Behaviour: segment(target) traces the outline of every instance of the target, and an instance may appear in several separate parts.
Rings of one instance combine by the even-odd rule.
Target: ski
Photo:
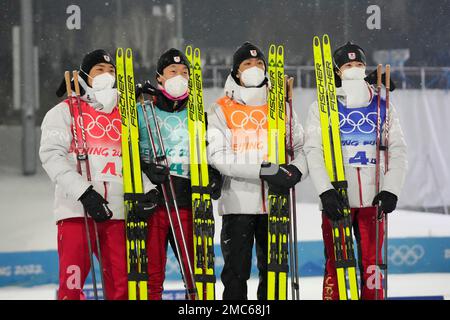
[[[118,48],[116,54],[117,68],[116,73],[119,98],[118,104],[122,122],[122,152],[124,196],[126,227],[126,241],[127,261],[128,283],[128,295],[130,300],[148,300],[148,295],[147,286],[148,274],[147,270],[148,260],[146,248],[147,230],[147,222],[138,218],[138,214],[139,206],[137,205],[136,196],[144,193],[141,168],[140,164],[139,141],[139,135],[135,93],[132,50],[127,48],[124,56],[124,48]]]
[[[347,190],[347,183],[345,176],[341,145],[340,133],[339,116],[334,75],[330,41],[328,35],[325,34],[322,39],[323,47],[323,53],[320,39],[317,35],[313,39],[314,62],[316,79],[318,104],[320,116],[324,157],[326,169],[332,184],[345,201],[347,205],[344,211],[344,215],[342,219],[332,224],[334,248],[338,283],[339,298],[342,300],[348,300],[347,283],[347,275],[351,300],[359,300],[356,270],[356,264],[352,234],[352,225]]]
[[[268,215],[268,273],[267,296],[268,300],[287,300],[287,281],[289,268],[288,263],[289,252],[288,247],[288,241],[290,225],[288,196],[269,194],[268,199],[268,204],[269,210]],[[272,44],[269,48],[268,69],[271,85],[268,97],[268,162],[276,164],[286,164],[286,158],[285,141],[286,135],[285,111],[286,107],[286,87],[284,71],[284,48],[282,45],[276,46]]]
[[[212,203],[208,187],[209,183],[209,178],[206,147],[206,127],[204,110],[202,80],[200,49],[187,46],[185,53],[190,65],[189,74],[188,128],[189,134],[190,171],[192,192],[193,223],[194,251],[194,269],[195,283],[197,290],[199,300],[215,300],[215,285],[216,279],[215,275],[214,262],[215,257],[214,250],[214,233],[215,229]]]

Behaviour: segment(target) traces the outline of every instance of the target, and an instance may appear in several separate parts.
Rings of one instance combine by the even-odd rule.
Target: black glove
[[[212,199],[215,200],[219,199],[221,195],[221,191],[223,183],[223,181],[221,173],[216,169],[211,166],[208,166],[209,178],[209,184],[208,186],[210,190],[210,194]]]
[[[143,83],[145,84],[138,83],[135,87],[135,94],[136,100],[138,100],[141,94],[148,94],[153,96],[157,95],[157,89],[151,84],[149,80],[148,80]]]
[[[267,181],[269,186],[269,192],[273,194],[280,195],[285,195],[289,194],[289,189],[293,187],[297,183],[300,181],[302,175],[295,165],[284,165],[286,164],[279,165],[271,163],[262,163],[260,171],[260,178],[265,181]]]
[[[397,203],[398,199],[396,195],[390,192],[386,191],[381,191],[381,192],[377,194],[373,200],[372,204],[373,206],[378,205],[379,205],[384,213],[390,213],[395,210]]]
[[[125,199],[133,200],[137,202],[135,207],[137,216],[141,221],[147,221],[150,216],[156,209],[158,205],[162,202],[160,194],[157,189],[153,189],[145,194],[133,194],[125,196]]]
[[[87,213],[97,222],[103,222],[109,220],[113,215],[112,211],[107,206],[108,202],[98,193],[93,189],[93,186],[90,186],[82,195],[79,199],[83,205]]]
[[[323,211],[328,218],[333,221],[337,221],[343,217],[345,205],[345,202],[339,194],[335,189],[330,189],[320,194],[320,198],[322,203]]]
[[[153,184],[158,185],[162,184],[168,181],[170,172],[169,168],[161,164],[152,163],[148,164],[144,162],[141,163],[141,168],[142,170],[147,176]]]
[[[377,71],[376,69],[366,76],[364,80],[370,84],[375,85],[377,85]],[[391,76],[390,83],[390,87],[389,91],[391,92],[395,90],[396,87],[394,82],[393,81]],[[384,72],[382,75],[382,83],[385,87],[386,83],[386,76]]]

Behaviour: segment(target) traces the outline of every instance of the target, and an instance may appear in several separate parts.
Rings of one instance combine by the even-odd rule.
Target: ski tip
[[[284,47],[283,45],[279,45],[277,48],[277,55],[284,55]]]
[[[191,57],[192,57],[192,47],[193,46],[190,45],[186,46],[185,53],[188,58]]]
[[[329,45],[330,44],[330,40],[328,34],[324,34],[322,40],[323,38],[323,42],[325,45]]]
[[[313,45],[316,47],[320,47],[320,40],[318,36],[314,36],[313,39]]]
[[[133,56],[132,51],[132,50],[131,48],[127,48],[126,51],[126,58],[132,58],[132,54]]]
[[[275,54],[276,52],[276,48],[275,44],[271,44],[269,48],[269,54]]]
[[[117,47],[116,53],[116,57],[122,57],[123,55],[123,48],[119,47],[118,49]]]
[[[200,57],[201,53],[199,48],[195,48],[194,51],[194,56],[195,58],[200,60]]]

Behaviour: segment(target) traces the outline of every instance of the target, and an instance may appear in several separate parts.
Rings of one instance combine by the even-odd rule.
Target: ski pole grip
[[[74,82],[75,92],[77,96],[80,96],[80,89],[78,79],[78,72],[74,70],[73,72],[73,76]]]
[[[68,97],[70,98],[72,95],[71,83],[70,79],[70,75],[69,71],[65,71],[64,76],[66,85],[66,89]]]
[[[294,78],[293,77],[289,77],[287,80],[288,96],[288,101],[292,101],[293,93]]]
[[[377,88],[381,88],[382,80],[382,64],[378,64],[377,67]]]
[[[385,81],[386,82],[385,85],[386,88],[389,92],[390,86],[390,66],[388,63],[385,68],[385,78],[386,76]]]

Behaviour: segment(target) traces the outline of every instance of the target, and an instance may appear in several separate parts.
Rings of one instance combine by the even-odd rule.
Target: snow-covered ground
[[[404,297],[430,297],[443,296],[446,300],[450,299],[450,273],[441,273],[431,274],[428,273],[424,274],[389,275],[389,298]],[[29,288],[15,287],[8,287],[0,288],[0,300],[55,300],[57,285],[52,284],[48,285],[38,286]],[[300,277],[300,296],[301,300],[321,300],[322,277]],[[248,280],[248,298],[252,300],[256,299],[256,293],[258,282],[257,278]],[[164,285],[166,290],[179,290],[183,287],[181,282],[168,282]],[[216,298],[221,300],[223,289],[222,283],[218,281],[216,285]]]

